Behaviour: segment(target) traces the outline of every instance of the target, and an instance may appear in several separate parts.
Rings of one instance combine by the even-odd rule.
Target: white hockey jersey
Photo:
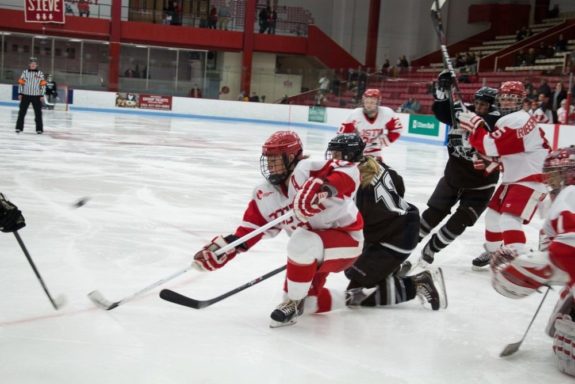
[[[544,110],[540,107],[533,112],[533,115],[539,124],[552,124],[553,122],[553,115],[551,109],[548,109]]]
[[[338,130],[338,134],[343,133],[358,133],[366,144],[364,151],[365,155],[376,157],[380,156],[382,148],[388,146],[399,138],[403,128],[399,119],[391,108],[379,106],[377,116],[373,119],[368,118],[364,113],[362,108],[355,108]]]
[[[299,162],[289,180],[288,189],[284,185],[275,186],[267,182],[258,185],[254,190],[252,198],[244,214],[242,223],[236,230],[235,235],[241,237],[292,209],[294,197],[305,181],[312,177],[318,177],[337,189],[337,195],[326,199],[321,204],[325,207],[323,211],[311,217],[307,223],[301,222],[294,216],[279,225],[268,230],[265,233],[245,242],[248,249],[259,241],[264,235],[271,237],[276,236],[283,228],[289,236],[296,229],[301,226],[317,230],[338,228],[344,231],[359,231],[363,229],[363,220],[354,202],[355,194],[360,182],[359,170],[356,164],[343,161],[331,160],[318,160],[304,159]]]
[[[490,133],[482,129],[478,129],[473,132],[469,140],[472,146],[481,154],[493,157],[498,157],[503,166],[502,183],[529,182],[543,182],[542,168],[545,158],[549,152],[549,146],[543,131],[538,127],[538,123],[535,117],[522,110],[501,117],[495,124],[495,131]]]
[[[550,260],[557,266],[569,273],[572,279],[575,283],[575,184],[564,188],[555,198],[551,206],[546,220],[543,227],[544,232],[551,240],[549,247],[549,252]]]

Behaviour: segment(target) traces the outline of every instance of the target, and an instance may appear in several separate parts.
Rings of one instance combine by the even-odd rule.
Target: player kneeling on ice
[[[344,304],[343,295],[338,299],[335,293],[324,287],[328,274],[343,271],[352,265],[361,252],[363,244],[363,221],[354,202],[355,193],[359,184],[359,171],[356,164],[345,161],[327,160],[312,160],[304,157],[301,140],[294,131],[278,131],[268,138],[263,145],[260,161],[261,171],[266,181],[256,187],[243,217],[243,221],[233,234],[215,238],[194,256],[194,265],[202,270],[211,271],[222,267],[239,253],[247,251],[265,235],[276,236],[283,228],[290,237],[287,248],[287,269],[284,287],[285,299],[271,314],[271,327],[293,324],[302,313],[317,313],[333,310],[336,303]],[[249,240],[232,250],[218,257],[215,253],[218,249],[289,211],[292,207],[295,215],[281,224]]]
[[[502,295],[512,298],[526,297],[544,285],[564,285],[560,298],[549,320],[546,331],[554,340],[553,350],[560,370],[575,377],[575,304],[574,300],[575,286],[575,145],[552,152],[545,160],[543,170],[553,203],[549,210],[543,229],[549,241],[540,243],[544,245],[540,251],[519,253],[514,248],[502,248],[495,253],[490,264],[492,272],[492,286]]]
[[[364,222],[364,232],[365,241],[362,253],[353,265],[344,272],[350,280],[346,293],[346,305],[351,306],[380,306],[391,305],[411,300],[418,296],[425,302],[429,303],[434,311],[448,306],[441,269],[430,269],[413,276],[404,277],[397,274],[401,263],[407,259],[417,244],[420,222],[418,209],[403,199],[403,180],[398,174],[386,165],[370,156],[363,156],[364,142],[357,134],[340,134],[330,141],[326,154],[327,158],[359,163],[360,177],[360,185],[356,197],[356,204],[362,215]]]

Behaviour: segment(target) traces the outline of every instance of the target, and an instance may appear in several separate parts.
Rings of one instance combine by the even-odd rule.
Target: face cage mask
[[[509,94],[504,97],[499,97],[497,100],[497,107],[502,117],[503,116],[521,110],[523,105],[523,98],[517,95]],[[501,105],[501,98],[510,99],[514,101],[516,106],[512,107],[504,108]]]
[[[265,179],[273,185],[279,185],[286,181],[291,172],[292,168],[295,162],[295,158],[290,165],[288,161],[287,155],[283,154],[281,155],[281,159],[284,169],[283,173],[271,173],[269,167],[270,163],[268,160],[268,155],[264,155],[262,154],[260,158],[260,170]]]

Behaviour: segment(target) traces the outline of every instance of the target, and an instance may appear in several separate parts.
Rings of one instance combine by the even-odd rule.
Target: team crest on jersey
[[[262,200],[265,197],[269,196],[273,194],[273,192],[265,192],[261,190],[258,189],[256,193],[256,197],[258,200]]]

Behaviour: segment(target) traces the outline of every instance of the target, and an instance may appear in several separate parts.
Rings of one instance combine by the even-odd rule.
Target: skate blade
[[[443,273],[441,268],[437,268],[437,270],[432,272],[432,276],[435,285],[438,290],[438,293],[440,297],[440,309],[446,309],[448,305],[447,293]]]
[[[472,265],[472,268],[470,268],[474,271],[481,272],[485,272],[489,270],[489,265],[482,266],[478,266]]]
[[[297,321],[297,319],[292,319],[292,320],[285,322],[278,322],[274,320],[271,320],[269,327],[273,329],[278,328],[294,325]]]

